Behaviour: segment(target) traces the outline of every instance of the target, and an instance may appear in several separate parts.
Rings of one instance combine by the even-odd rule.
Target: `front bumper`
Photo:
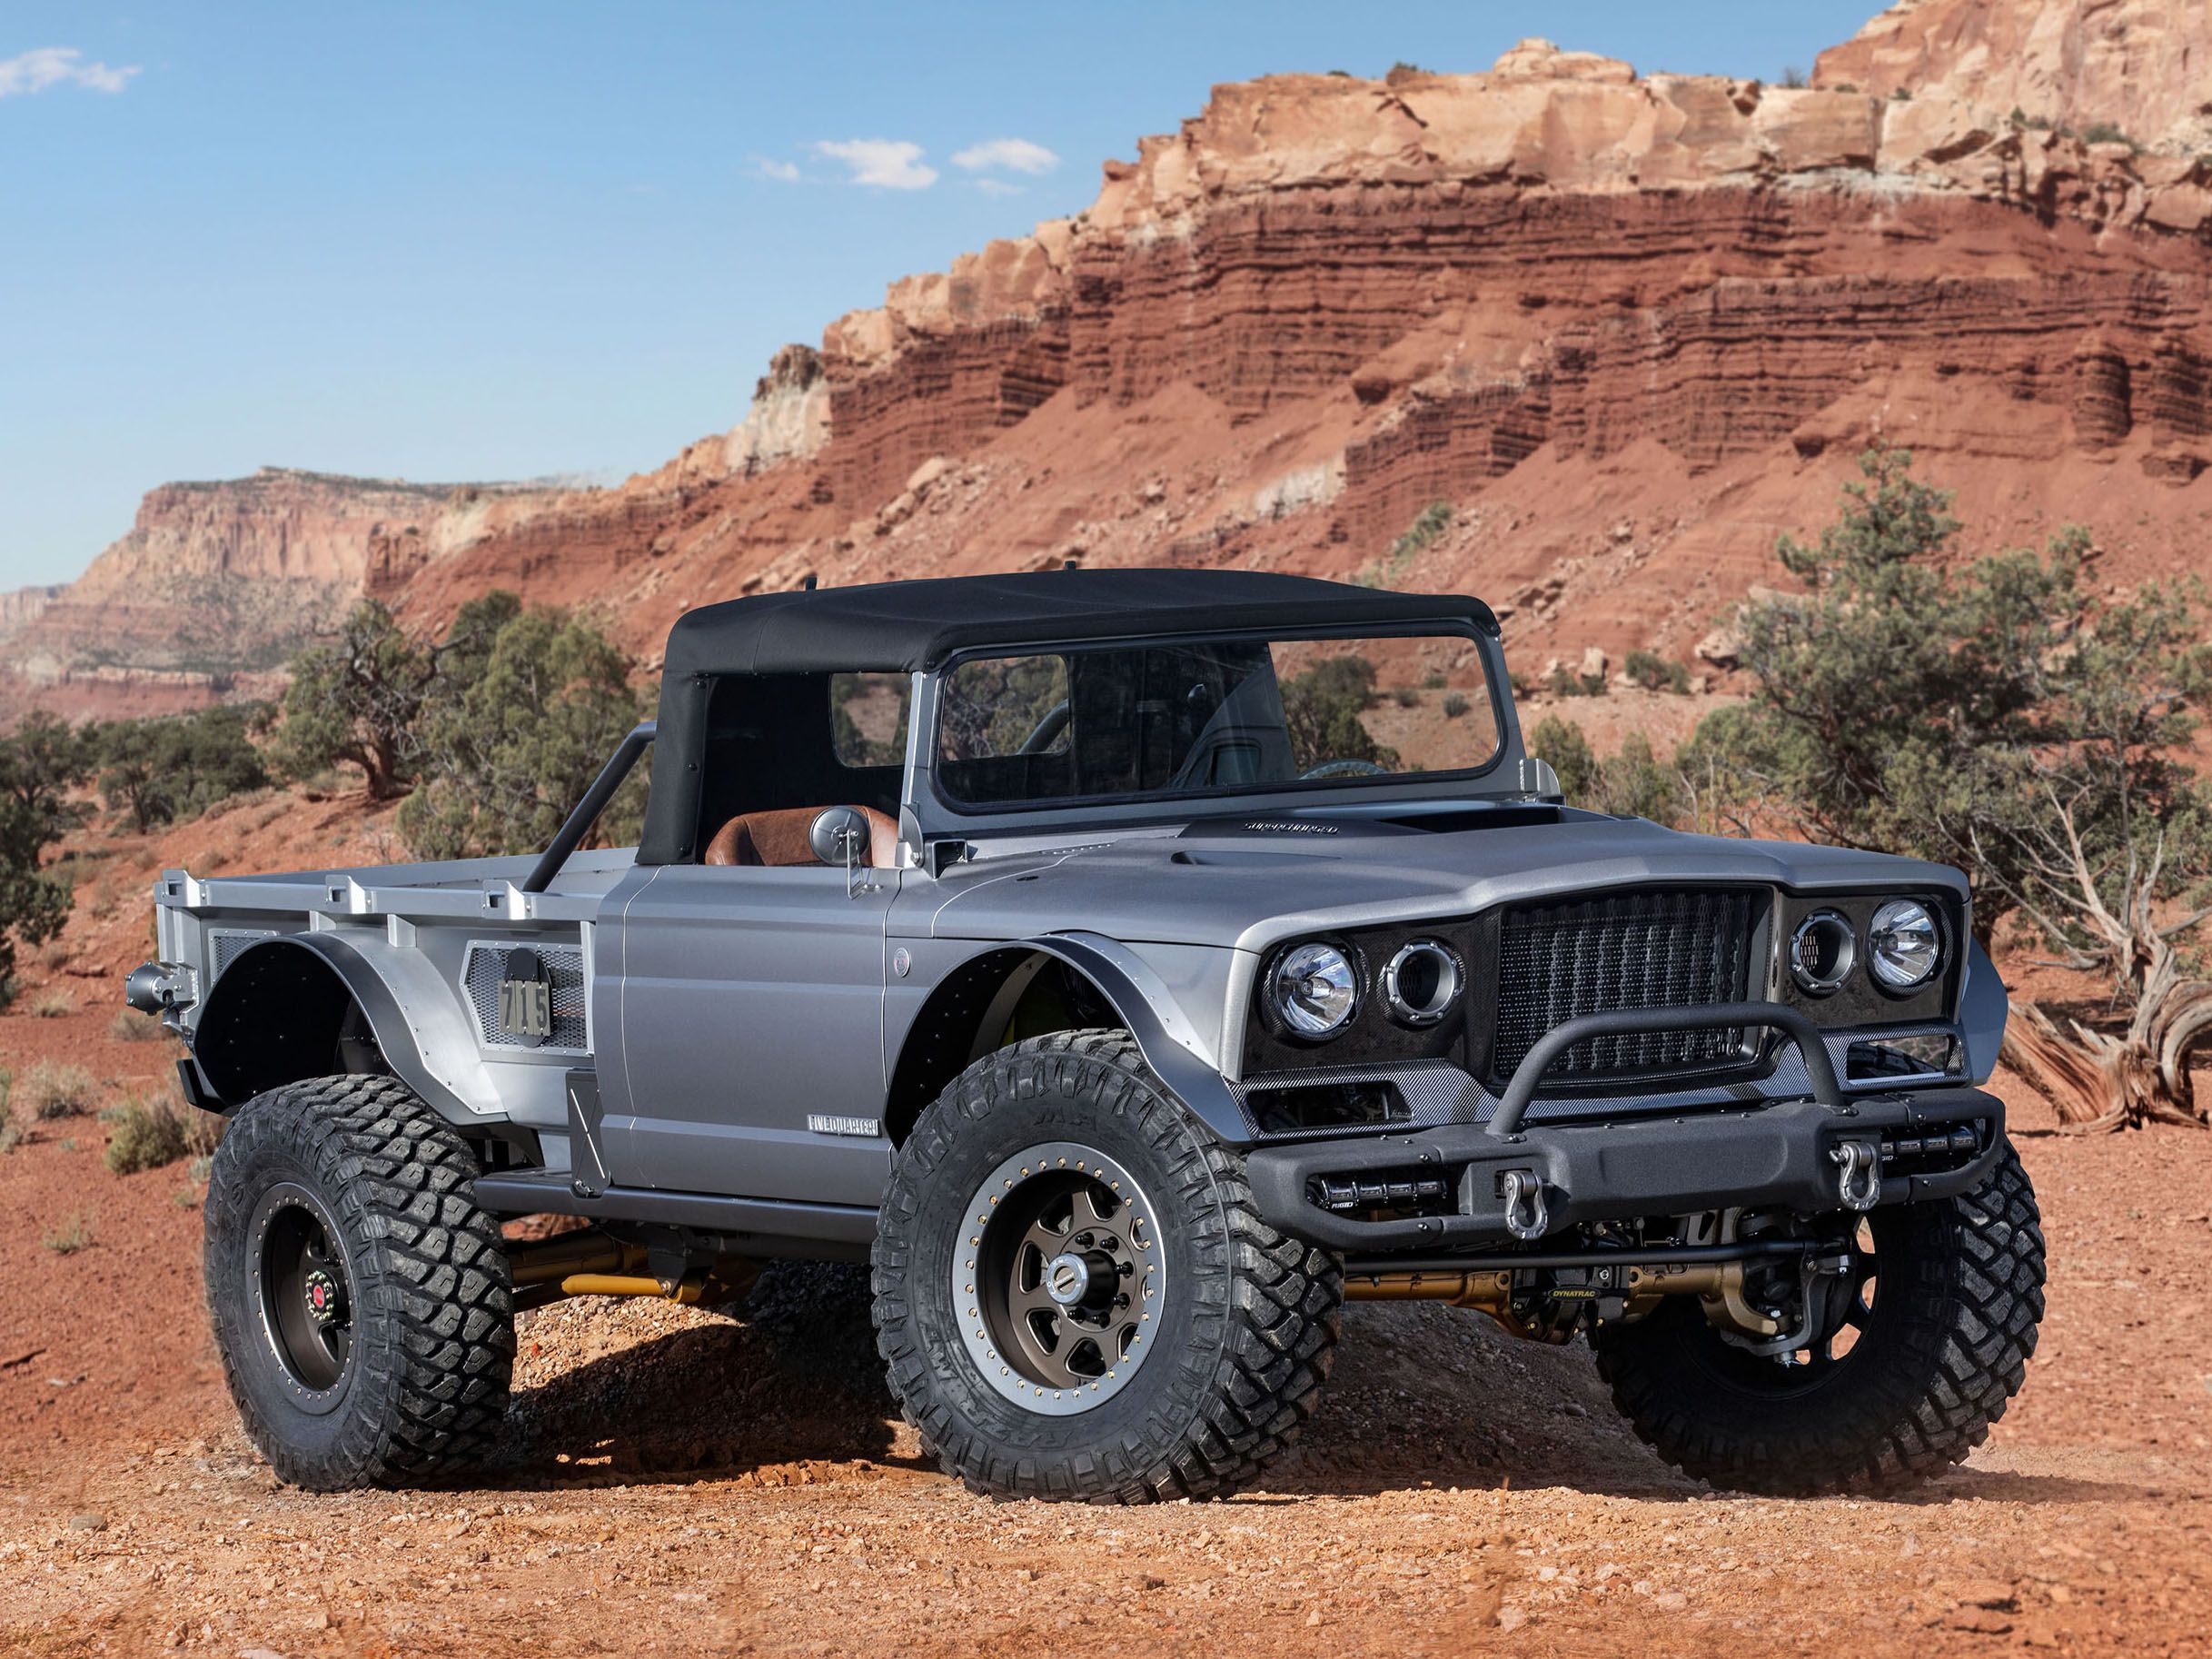
[[[1247,1173],[1259,1210],[1272,1225],[1322,1246],[1359,1254],[1533,1241],[1575,1225],[1742,1207],[1818,1213],[1943,1197],[1979,1185],[2002,1154],[2003,1106],[1994,1096],[1963,1086],[1845,1097],[1814,1027],[1800,1014],[1771,1003],[1592,1015],[1562,1025],[1532,1049],[1489,1122],[1362,1138],[1265,1147],[1247,1154]],[[1688,1028],[1701,1025],[1766,1025],[1786,1032],[1802,1052],[1813,1095],[1741,1109],[1612,1120],[1528,1124],[1525,1112],[1550,1062],[1572,1042],[1613,1031]]]
[[[1530,1127],[1510,1141],[1467,1124],[1422,1133],[1265,1147],[1247,1155],[1247,1172],[1257,1207],[1273,1226],[1329,1248],[1359,1253],[1498,1244],[1537,1237],[1579,1224],[1745,1207],[1817,1213],[1945,1197],[1979,1185],[2002,1154],[2003,1105],[1978,1088],[1956,1088],[1918,1093],[1854,1097],[1844,1113],[1807,1099],[1695,1117]],[[1870,1150],[1880,1183],[1860,1181],[1853,1203],[1844,1197],[1841,1148],[1848,1141]],[[1525,1196],[1533,1184],[1541,1209]]]
[[[1587,1221],[1622,1221],[1747,1207],[1781,1207],[1811,1215],[1950,1197],[1981,1182],[2002,1153],[2004,1103],[1975,1088],[1846,1096],[1813,1023],[1772,1002],[1737,1002],[1701,1008],[1646,1008],[1568,1019],[1530,1050],[1487,1124],[1457,1124],[1420,1133],[1265,1147],[1245,1157],[1255,1200],[1269,1223],[1324,1247],[1364,1254],[1537,1239]],[[1811,1084],[1811,1099],[1782,1099],[1746,1109],[1531,1126],[1525,1117],[1550,1063],[1575,1041],[1622,1031],[1679,1031],[1705,1027],[1772,1027],[1797,1043]]]

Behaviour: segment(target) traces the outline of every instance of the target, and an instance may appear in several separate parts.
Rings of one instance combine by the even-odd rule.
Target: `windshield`
[[[966,659],[945,674],[938,695],[937,772],[943,792],[960,804],[994,807],[1085,799],[1218,793],[1459,771],[1483,767],[1496,756],[1501,734],[1479,644],[1463,633],[1354,639],[1194,640]]]

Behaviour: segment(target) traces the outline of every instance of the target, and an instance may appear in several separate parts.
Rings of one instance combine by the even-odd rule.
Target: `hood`
[[[1502,814],[1495,828],[1480,813],[1458,815],[1445,830],[1385,820],[1313,818],[1207,821],[1127,836],[1111,842],[984,857],[952,867],[937,882],[909,882],[891,922],[895,935],[994,940],[1084,929],[1125,941],[1211,945],[1261,951],[1285,939],[1367,925],[1465,916],[1510,901],[1622,887],[1751,883],[1808,891],[1880,889],[1969,893],[1959,871],[1916,859],[1796,843],[1745,840],[1674,832],[1647,821],[1547,810],[1535,814]]]

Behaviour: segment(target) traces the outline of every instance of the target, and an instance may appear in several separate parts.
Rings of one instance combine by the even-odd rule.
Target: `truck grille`
[[[1572,1018],[1603,1011],[1689,1007],[1742,1000],[1748,993],[1758,902],[1754,892],[1738,889],[1702,889],[1612,894],[1511,907],[1499,917],[1497,1014],[1491,1070],[1502,1085],[1543,1034]],[[1746,1032],[1739,1028],[1597,1038],[1568,1048],[1546,1076],[1554,1084],[1710,1070],[1729,1066],[1746,1056]]]

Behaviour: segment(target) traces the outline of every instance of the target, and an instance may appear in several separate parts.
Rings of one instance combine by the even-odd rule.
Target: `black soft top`
[[[670,632],[665,661],[666,676],[927,670],[969,647],[1064,642],[1156,634],[1442,623],[1469,624],[1494,637],[1499,626],[1487,605],[1471,597],[1394,593],[1305,577],[1263,571],[1131,568],[943,578],[767,594],[699,607],[679,617]]]

